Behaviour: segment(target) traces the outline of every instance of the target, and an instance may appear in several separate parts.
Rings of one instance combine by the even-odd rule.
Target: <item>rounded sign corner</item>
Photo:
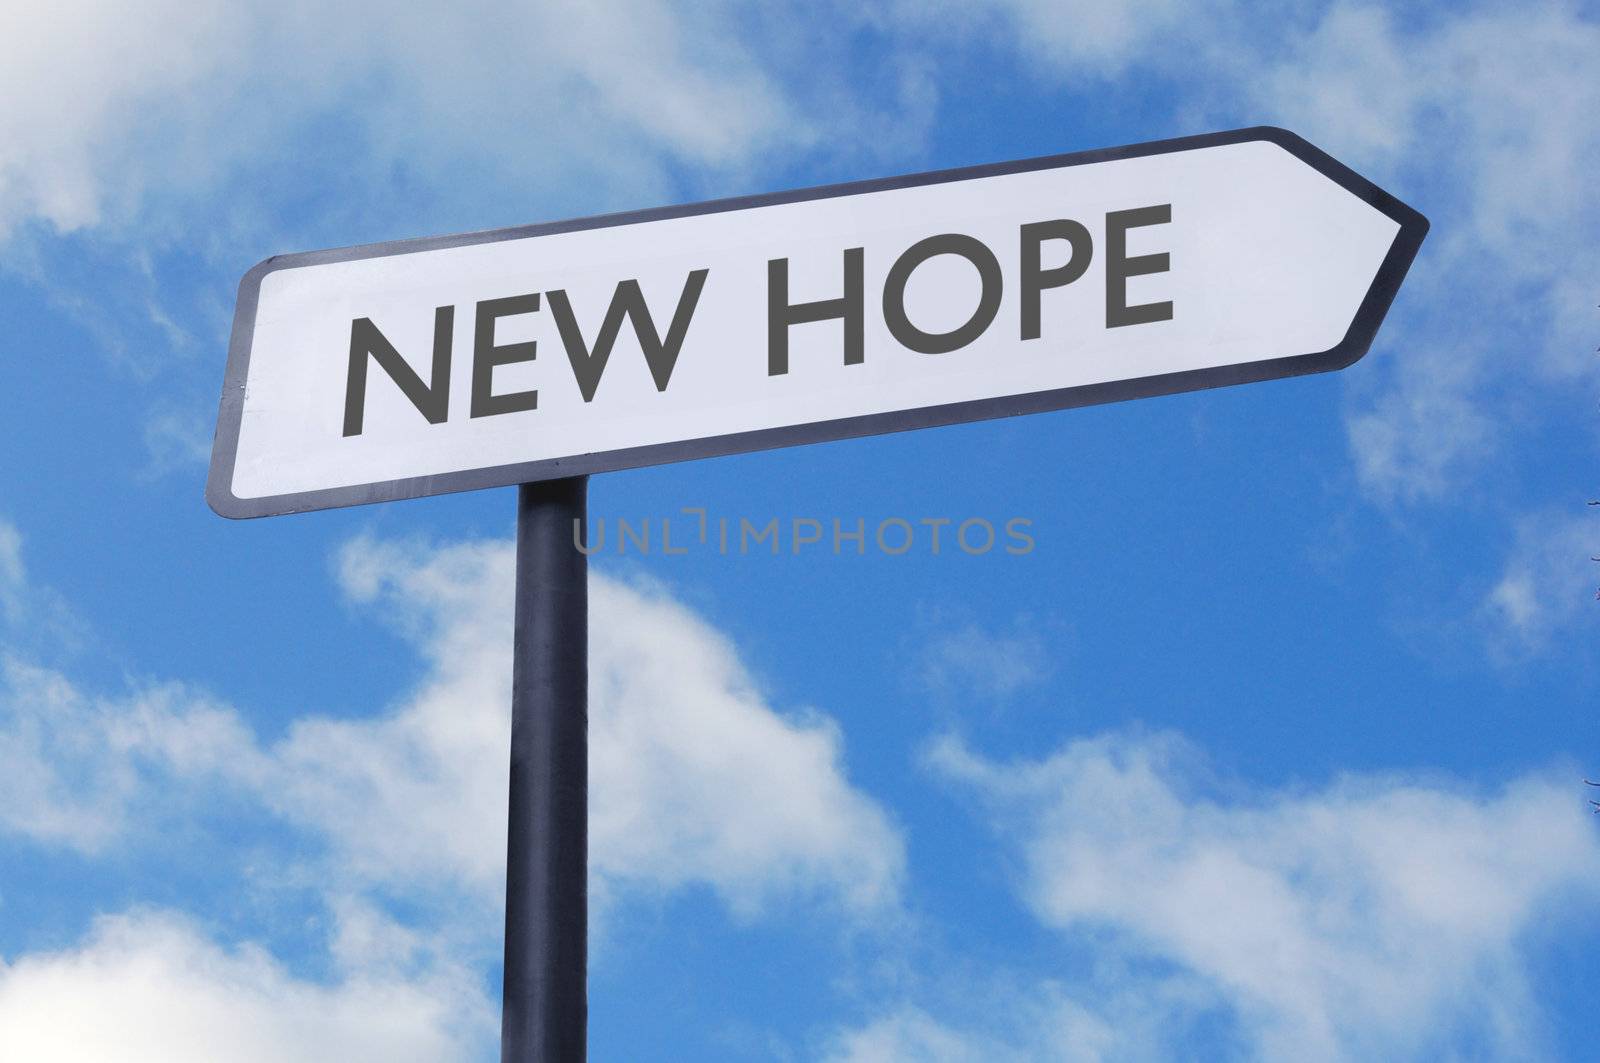
[[[243,274],[239,288],[241,301],[258,293],[265,278],[270,274],[294,266],[290,256],[278,254],[270,256],[258,262]]]
[[[260,515],[250,501],[238,498],[227,485],[213,477],[208,480],[205,492],[205,499],[210,509],[219,516],[234,520],[248,519]]]

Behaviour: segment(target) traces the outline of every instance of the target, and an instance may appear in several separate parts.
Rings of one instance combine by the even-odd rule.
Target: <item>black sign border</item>
[[[1427,232],[1430,223],[1418,212],[1294,133],[1278,127],[1260,126],[1132,145],[530,225],[483,232],[396,241],[270,257],[252,268],[241,281],[206,493],[207,502],[220,516],[243,519],[429,496],[732,454],[1136,399],[1343,369],[1366,354]],[[270,272],[318,264],[380,257],[732,211],[1262,141],[1275,144],[1399,224],[1397,234],[1342,341],[1326,351],[1003,397],[968,401],[559,458],[305,492],[240,500],[231,491],[260,286]]]

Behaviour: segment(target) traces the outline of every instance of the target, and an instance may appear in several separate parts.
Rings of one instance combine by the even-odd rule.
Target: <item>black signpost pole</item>
[[[586,1057],[587,1005],[587,604],[586,557],[575,545],[574,527],[585,528],[587,476],[521,485],[518,512],[502,1048],[502,1063],[582,1063]]]

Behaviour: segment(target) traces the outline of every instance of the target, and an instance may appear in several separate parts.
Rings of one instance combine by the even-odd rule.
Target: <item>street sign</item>
[[[673,461],[1106,402],[1342,368],[1364,355],[1428,227],[1423,216],[1289,131],[1256,128],[1119,148],[495,231],[273,257],[249,271],[241,286],[207,494],[211,507],[227,517],[251,517],[546,480]]]
[[[502,1023],[502,1063],[587,1058],[587,558],[580,548],[590,472],[1121,400],[1342,368],[1365,354],[1428,228],[1424,217],[1292,133],[1265,127],[1068,155],[481,233],[273,257],[249,271],[241,285],[206,498],[222,516],[249,517],[519,484]]]

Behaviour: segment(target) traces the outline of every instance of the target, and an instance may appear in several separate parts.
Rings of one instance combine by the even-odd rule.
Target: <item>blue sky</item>
[[[1599,771],[1600,527],[1595,349],[1600,342],[1599,15],[1593,5],[1232,3],[668,4],[647,0],[541,5],[110,4],[88,0],[8,13],[0,45],[0,842],[0,1058],[24,1060],[496,1059],[514,491],[502,490],[236,524],[207,511],[202,487],[237,278],[265,255],[1040,155],[1267,122],[1295,130],[1429,215],[1433,231],[1369,357],[1340,374],[601,476],[590,487],[596,517],[685,521],[684,506],[737,520],[1028,519],[1031,553],[599,556],[592,560],[591,1040],[597,1060],[1591,1059],[1600,1054],[1591,1014],[1600,963],[1600,841],[1581,778]]]

